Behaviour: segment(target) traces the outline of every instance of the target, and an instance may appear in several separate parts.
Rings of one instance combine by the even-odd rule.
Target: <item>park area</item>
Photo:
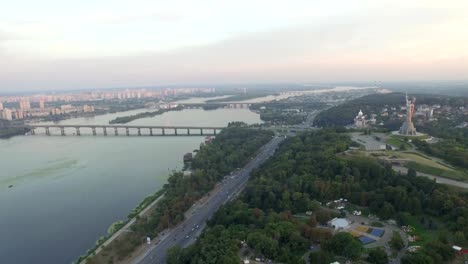
[[[384,235],[385,231],[384,229],[377,228],[371,227],[364,225],[358,225],[353,227],[348,231],[352,236],[357,238],[363,245],[367,245],[379,240]]]

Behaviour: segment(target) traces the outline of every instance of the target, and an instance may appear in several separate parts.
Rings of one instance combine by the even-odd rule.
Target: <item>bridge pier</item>
[[[80,130],[80,128],[78,127],[74,128],[76,129],[76,135],[79,136],[81,135]]]
[[[35,129],[33,128],[29,131],[31,131],[31,135],[35,135],[36,133],[35,134]]]
[[[174,128],[174,132],[177,137],[178,133],[177,128]]]
[[[64,136],[65,136],[65,128],[63,127],[59,128],[61,129],[61,135]]]
[[[45,127],[45,132],[47,136],[50,136],[50,132],[49,127]]]
[[[162,133],[163,137],[165,134],[165,130],[166,129],[162,128]]]
[[[128,126],[126,129],[126,136],[129,136],[130,135]]]
[[[217,134],[217,130],[215,129],[213,129],[214,133],[215,136]]]
[[[103,127],[103,132],[104,136],[107,136],[107,131],[106,127]]]
[[[137,128],[138,132],[138,136],[141,136],[141,128]]]
[[[92,127],[92,132],[93,136],[96,136],[97,135],[96,130],[96,128],[94,127]]]
[[[187,135],[190,135],[190,130],[191,129],[187,128]]]
[[[118,128],[116,127],[114,127],[114,132],[115,136],[118,136]]]
[[[150,136],[153,136],[153,130],[154,129],[150,128]]]

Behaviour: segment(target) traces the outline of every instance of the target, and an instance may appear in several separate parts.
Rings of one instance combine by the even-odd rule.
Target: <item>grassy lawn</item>
[[[392,135],[392,137],[397,138],[403,140],[406,138],[411,139],[417,139],[422,140],[430,138],[430,136],[428,135],[414,136],[410,136],[396,135]]]
[[[383,158],[393,156],[400,158],[408,159],[409,161],[404,165],[408,168],[411,168],[419,172],[436,176],[444,177],[450,179],[464,181],[468,181],[468,172],[458,169],[450,167],[438,162],[439,161],[432,160],[428,157],[416,152],[387,151],[383,152],[373,152],[357,151],[353,151],[339,157],[347,158],[345,157],[351,158],[357,156],[371,156],[377,158]]]
[[[423,157],[423,156],[418,154],[414,154],[410,152],[396,152],[392,151],[394,152],[390,152],[391,154],[401,158],[405,158],[422,165],[428,166],[448,171],[453,171],[453,169],[448,167],[428,158]]]
[[[406,167],[411,168],[419,172],[420,172],[432,175],[439,176],[451,179],[457,180],[464,181],[468,180],[468,176],[467,174],[460,171],[458,171],[450,169],[443,169],[430,166],[411,161],[406,164]]]
[[[464,181],[468,181],[468,173],[461,170],[455,169],[447,166],[418,153],[410,152],[403,152],[389,151],[390,154],[402,158],[406,158],[412,161],[407,162],[406,167],[411,168],[419,172],[428,174],[436,176],[439,176],[451,179]]]
[[[298,221],[302,223],[308,223],[308,222],[310,218],[310,216],[309,216],[304,213],[299,213],[301,214],[296,214],[292,216]]]
[[[395,147],[400,148],[401,145],[403,145],[405,149],[411,149],[413,148],[412,145],[402,139],[395,136],[391,136],[385,140],[385,142],[394,146]]]
[[[442,165],[444,168],[446,167],[450,169],[456,169],[451,165],[440,161],[442,160],[437,158],[432,158],[422,153],[413,151],[403,151],[406,153],[416,155],[422,157],[422,158],[427,160],[428,159],[433,161],[438,164]]]
[[[415,245],[421,246],[428,242],[436,240],[438,236],[438,233],[444,229],[444,226],[440,223],[442,222],[437,221],[431,217],[425,216],[426,220],[431,219],[437,224],[437,229],[429,229],[424,226],[420,221],[420,216],[416,216],[410,215],[408,214],[405,220],[407,226],[408,225],[412,226],[415,230],[412,232],[408,234],[411,235],[415,235],[419,237],[419,240],[414,242],[410,242],[409,244],[410,246]]]

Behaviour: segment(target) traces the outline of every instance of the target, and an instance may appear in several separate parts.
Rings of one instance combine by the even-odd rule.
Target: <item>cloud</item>
[[[0,61],[0,89],[53,89],[136,86],[144,86],[160,84],[247,82],[291,81],[295,82],[338,81],[465,79],[468,66],[468,51],[464,45],[468,40],[468,32],[463,28],[468,22],[462,10],[441,10],[429,8],[414,7],[403,10],[391,7],[384,9],[364,10],[360,13],[317,19],[305,24],[258,32],[236,33],[231,37],[212,43],[200,45],[189,44],[185,47],[163,52],[144,52],[137,55],[128,55],[73,59],[54,59],[12,58]],[[105,17],[101,21],[112,23],[123,23],[135,18],[131,16],[120,19]]]
[[[101,17],[93,20],[95,22],[109,24],[122,24],[145,20],[151,20],[161,22],[179,22],[184,18],[181,14],[166,12],[162,12],[160,13],[139,14],[127,15]],[[94,22],[93,21],[88,22]]]

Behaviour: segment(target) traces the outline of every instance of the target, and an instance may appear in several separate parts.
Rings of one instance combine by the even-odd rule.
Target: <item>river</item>
[[[69,263],[89,249],[100,236],[105,235],[110,224],[124,218],[145,197],[161,188],[171,170],[182,168],[182,155],[197,148],[205,137],[181,137],[169,136],[163,137],[85,136],[91,132],[83,129],[81,137],[73,136],[45,136],[40,134],[35,136],[20,136],[0,141],[0,262],[20,264],[27,263]],[[136,120],[128,124],[135,125],[178,125],[201,126],[226,126],[229,121],[243,121],[250,124],[261,122],[257,114],[245,109],[220,109],[207,111],[200,109],[189,109],[181,111],[168,112],[156,117]],[[107,124],[111,119],[148,110],[136,110],[87,118],[78,118],[61,121],[60,124]],[[74,128],[66,132],[73,134]]]

